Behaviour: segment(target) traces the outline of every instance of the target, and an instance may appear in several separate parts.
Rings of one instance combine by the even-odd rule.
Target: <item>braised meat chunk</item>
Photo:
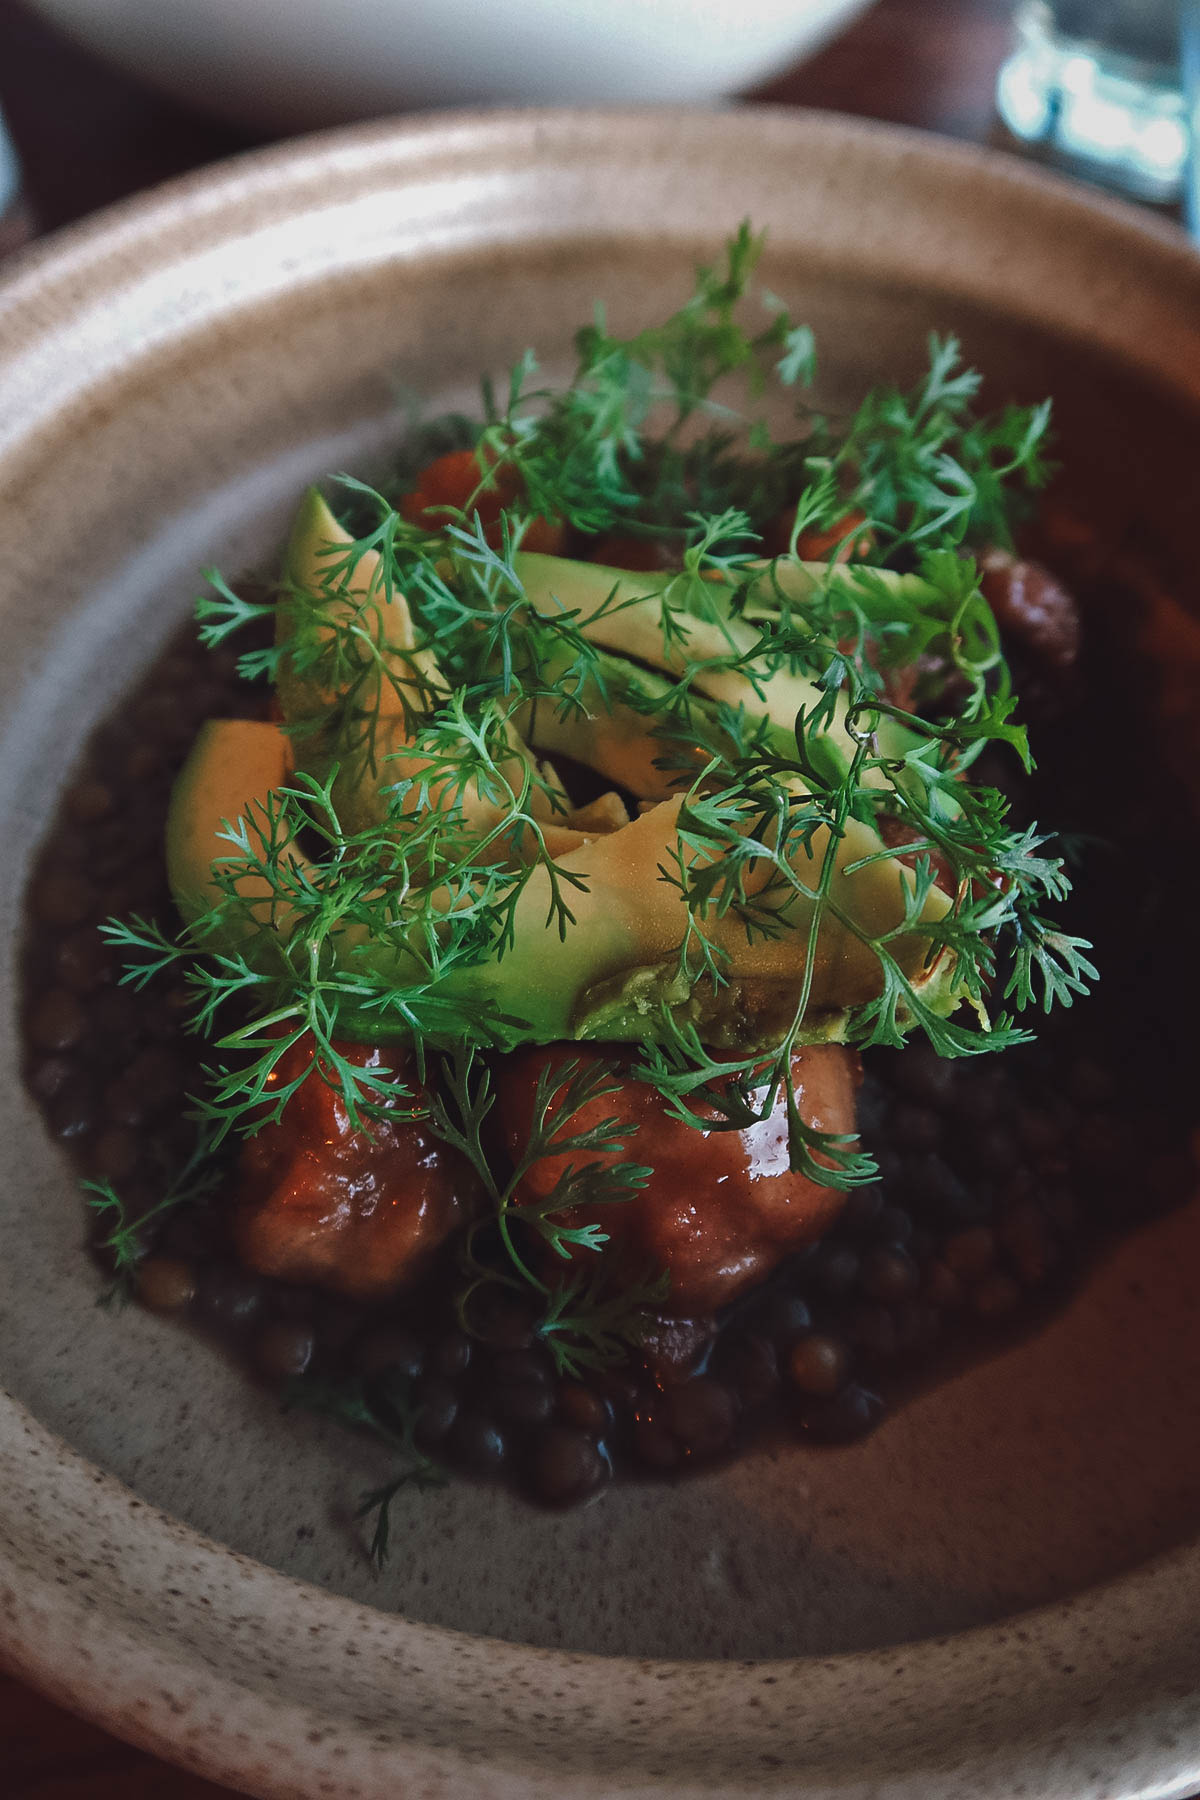
[[[309,1066],[309,1072],[288,1101],[281,1118],[248,1140],[241,1154],[239,1196],[233,1232],[242,1261],[263,1274],[330,1287],[351,1296],[369,1298],[397,1290],[418,1276],[439,1246],[472,1211],[478,1190],[468,1164],[407,1115],[412,1101],[394,1100],[395,1119],[384,1116],[357,1128],[351,1122],[341,1091],[323,1078],[308,1041],[302,1040],[277,1064],[277,1085],[284,1088]],[[389,1068],[403,1081],[408,1052],[345,1043],[337,1046],[339,1053],[366,1069]]]
[[[616,1280],[665,1269],[671,1283],[664,1310],[684,1318],[709,1313],[770,1273],[785,1255],[819,1236],[835,1220],[843,1194],[789,1168],[787,1109],[781,1099],[765,1119],[742,1130],[698,1131],[670,1113],[661,1095],[647,1084],[628,1079],[614,1092],[586,1103],[568,1121],[573,1135],[614,1117],[630,1126],[619,1149],[575,1154],[574,1161],[634,1161],[654,1169],[648,1183],[628,1200],[595,1208],[591,1214],[609,1235],[603,1254]],[[821,1132],[853,1133],[859,1058],[841,1046],[823,1045],[797,1050],[792,1064],[797,1100],[804,1122]],[[546,1067],[599,1058],[601,1052],[562,1046],[509,1056],[499,1076],[499,1109],[511,1154],[518,1156],[530,1137],[537,1077]],[[573,1158],[550,1155],[539,1161],[525,1179],[526,1204],[547,1198]]]
[[[980,587],[1008,641],[1025,652],[1031,662],[1040,668],[1063,671],[1072,667],[1078,655],[1081,629],[1077,604],[1061,582],[1039,562],[1017,558],[1003,549],[991,548],[979,557]]]

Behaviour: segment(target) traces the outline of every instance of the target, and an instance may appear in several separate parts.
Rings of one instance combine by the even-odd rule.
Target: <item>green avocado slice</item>
[[[689,785],[689,774],[657,766],[665,759],[690,764],[696,775],[707,761],[702,745],[722,752],[733,747],[717,708],[721,700],[766,723],[765,744],[787,757],[795,755],[795,725],[801,706],[809,713],[824,697],[815,682],[785,670],[763,670],[755,676],[728,670],[701,670],[680,709],[680,684],[664,671],[683,665],[687,656],[664,642],[659,595],[680,577],[635,575],[606,567],[570,562],[566,559],[520,554],[513,560],[530,599],[542,613],[576,612],[587,636],[615,646],[596,650],[596,672],[574,690],[576,704],[567,710],[547,702],[526,708],[518,721],[525,740],[548,755],[567,755],[621,784],[640,799],[658,799]],[[753,647],[758,634],[741,619],[700,619],[688,637],[687,651],[699,656],[730,654],[725,632],[741,654]],[[809,739],[808,750],[833,782],[843,777],[856,747],[846,728],[846,702],[839,698],[830,728]],[[760,601],[779,601],[774,583],[781,582],[791,600],[800,599],[826,571],[825,565],[778,564],[765,579]],[[899,760],[921,740],[895,720],[884,717],[875,728],[881,750]],[[551,655],[541,672],[548,687],[566,672],[568,657]],[[718,589],[699,581],[699,602],[719,610]],[[872,570],[890,585],[922,586],[916,578]],[[863,777],[871,785],[888,785],[878,769]],[[588,622],[600,607],[605,615],[589,627]],[[615,598],[617,609],[609,613],[605,603]],[[653,667],[629,659],[641,654]]]
[[[545,616],[571,615],[586,637],[605,649],[676,677],[687,676],[691,688],[705,698],[767,717],[791,738],[799,712],[810,712],[822,701],[823,692],[813,681],[786,668],[772,669],[752,657],[760,635],[745,619],[730,616],[721,585],[690,574],[641,573],[521,551],[512,558],[515,571],[531,604]],[[835,722],[822,747],[844,773],[854,747]],[[797,600],[815,590],[816,578],[803,564],[792,564]],[[742,667],[723,666],[733,661],[745,663]],[[837,719],[845,717],[843,701]]]
[[[352,559],[345,554],[354,541],[340,524],[318,489],[309,488],[296,515],[284,553],[280,599],[276,609],[276,642],[283,650],[276,678],[276,697],[295,746],[295,765],[322,782],[335,764],[339,767],[333,795],[342,821],[352,832],[370,828],[386,811],[385,788],[399,778],[388,765],[410,734],[410,719],[428,710],[430,694],[446,691],[435,657],[418,646],[405,596],[385,586],[378,552],[370,550]]]
[[[276,636],[285,653],[280,660],[276,690],[284,720],[295,742],[295,766],[323,781],[336,763],[338,770],[333,795],[340,820],[348,831],[368,831],[387,815],[391,790],[404,779],[418,780],[429,764],[420,755],[404,753],[415,722],[450,691],[433,650],[420,642],[405,595],[385,585],[379,553],[371,549],[352,559],[345,553],[355,543],[316,488],[308,490],[294,520],[285,551]],[[501,807],[472,786],[444,783],[433,791],[433,804],[459,806],[466,821],[483,834],[501,819]],[[555,802],[540,783],[531,790],[530,811],[546,820],[567,808]],[[529,758],[514,729],[510,779],[519,790]],[[361,693],[348,688],[357,668]]]
[[[404,718],[409,710],[426,711],[429,691],[446,691],[433,654],[419,647],[411,614],[403,594],[385,584],[379,553],[371,549],[351,559],[345,554],[354,542],[317,488],[308,489],[295,516],[284,553],[281,581],[282,604],[276,608],[276,642],[290,652],[281,658],[275,689],[285,719],[292,725],[326,722],[337,701],[337,681],[332,679],[337,629],[355,629],[364,663],[370,646],[379,656],[369,697],[383,719]]]
[[[527,704],[516,717],[525,741],[549,756],[568,756],[621,786],[640,800],[658,800],[687,787],[707,761],[699,742],[718,748],[730,747],[713,705],[698,696],[690,697],[686,722],[673,706],[679,689],[673,680],[605,651],[598,651],[595,671],[573,688],[573,705],[567,710],[548,701]],[[551,687],[566,670],[567,656],[547,658],[541,673]],[[677,758],[692,762],[691,774],[659,765]]]
[[[253,804],[261,805],[272,792],[286,783],[292,771],[292,743],[273,722],[252,720],[211,720],[202,725],[187,760],[174,785],[167,816],[166,845],[168,879],[176,905],[189,925],[208,912],[221,897],[214,880],[214,870],[236,854],[220,834]],[[271,888],[264,878],[245,874],[239,883],[239,893],[246,903],[243,929],[253,931],[257,919],[265,929],[270,927]]]
[[[665,873],[681,849],[677,796],[652,807],[628,825],[578,846],[556,859],[564,875],[578,875],[585,886],[569,893],[574,920],[561,936],[550,924],[552,887],[545,867],[534,868],[516,904],[512,947],[446,977],[444,994],[468,999],[483,1019],[492,1013],[524,1022],[509,1040],[540,1043],[589,1038],[631,1041],[661,1035],[664,1008],[678,1024],[695,1024],[709,1043],[752,1051],[770,1045],[790,1020],[805,978],[813,908],[801,894],[776,937],[750,939],[735,916],[705,922],[705,933],[725,955],[726,985],[714,996],[678,977],[678,958],[689,915]],[[259,814],[288,768],[288,739],[273,725],[214,720],[202,731],[176,787],[168,828],[168,864],[172,887],[184,917],[193,923],[223,899],[213,870],[231,855],[222,833],[236,816]],[[873,999],[882,984],[877,956],[861,937],[895,931],[903,922],[914,878],[867,827],[850,820],[837,848],[831,902],[813,946],[807,1042],[842,1037],[848,1009]],[[235,885],[245,908],[226,909],[210,946],[232,936],[240,952],[270,973],[290,954],[305,955],[303,938],[288,949],[299,920],[282,904],[269,904],[260,877],[246,874]],[[333,939],[338,965],[400,988],[420,979],[420,965],[403,938],[374,939],[350,924]],[[889,940],[890,953],[933,1010],[946,1015],[960,1002],[949,958],[931,958],[929,940],[920,930],[906,930]],[[397,1034],[378,1011],[339,1012],[339,1029],[368,1041]],[[818,830],[804,866],[792,862],[805,885],[814,887],[829,838]],[[935,922],[949,909],[948,898],[934,887],[925,898],[920,919]],[[311,870],[298,848],[287,853],[299,868]]]

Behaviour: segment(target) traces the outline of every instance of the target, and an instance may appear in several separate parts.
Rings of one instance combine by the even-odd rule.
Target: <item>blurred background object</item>
[[[826,38],[864,8],[868,0],[509,0],[501,7],[474,0],[190,0],[35,0],[39,10],[73,35],[169,93],[256,128],[294,130],[373,117],[403,109],[487,103],[703,102],[715,100],[770,75]]]
[[[6,128],[3,113],[0,111],[0,257],[18,247],[32,235],[32,221],[23,196],[20,163]]]
[[[1043,148],[1051,160],[1150,202],[1171,203],[1181,194],[1189,147],[1189,133],[1180,70],[1180,0],[1021,0],[1015,11],[1016,43],[997,80],[997,103],[1001,118],[1016,138]]]
[[[1194,240],[1200,245],[1200,0],[1182,0],[1180,28],[1181,58],[1181,81],[1185,110],[1185,122],[1189,137],[1189,155],[1184,172],[1184,189],[1183,210],[1185,222]]]
[[[69,38],[28,0],[0,0],[0,100],[23,165],[26,190],[42,230],[52,230],[155,183],[276,139],[281,133],[262,117],[236,125],[191,102],[176,100],[122,66]],[[854,13],[845,27],[765,82],[740,90],[741,99],[838,111],[921,128],[980,144],[994,132],[996,74],[1011,45],[1013,0],[877,0]],[[171,11],[187,8],[188,0],[171,0]]]

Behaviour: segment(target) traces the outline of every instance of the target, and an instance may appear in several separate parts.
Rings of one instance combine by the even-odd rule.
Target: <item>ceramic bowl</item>
[[[291,130],[377,116],[400,108],[492,103],[698,102],[714,100],[766,79],[816,47],[863,9],[867,0],[606,0],[511,0],[502,8],[477,0],[306,0],[177,0],[166,8],[152,0],[34,0],[38,8],[75,37],[183,100],[257,128]]]
[[[14,1019],[16,933],[7,934],[2,971],[4,1176],[0,1242],[0,1648],[20,1671],[65,1702],[181,1763],[265,1797],[798,1796],[927,1800],[1173,1796],[1200,1782],[1200,1435],[1194,1428],[1200,1379],[1200,1206],[1184,1206],[1131,1238],[1040,1333],[925,1393],[864,1443],[826,1453],[774,1450],[681,1486],[630,1486],[579,1512],[551,1517],[469,1484],[401,1499],[390,1573],[372,1577],[347,1512],[382,1467],[370,1449],[314,1420],[285,1419],[209,1347],[147,1314],[98,1311],[72,1176],[20,1086]],[[17,919],[28,861],[83,738],[185,612],[202,562],[236,568],[270,552],[296,491],[310,475],[371,461],[400,428],[402,393],[458,404],[531,343],[553,369],[598,295],[622,328],[667,311],[744,215],[770,233],[763,279],[816,328],[831,402],[917,369],[928,329],[956,330],[999,394],[1058,397],[1061,448],[1095,517],[1192,567],[1200,494],[1200,261],[1171,230],[993,156],[838,118],[748,111],[461,116],[350,132],[257,155],[146,196],[27,254],[0,295],[0,511],[3,515],[0,800],[4,907]],[[1167,648],[1187,703],[1196,631],[1179,611]]]

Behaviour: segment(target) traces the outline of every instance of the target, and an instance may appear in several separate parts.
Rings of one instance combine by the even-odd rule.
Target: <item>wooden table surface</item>
[[[268,140],[198,114],[75,48],[13,0],[0,0],[0,103],[24,167],[27,194],[36,228],[46,232],[168,177]],[[880,0],[826,49],[755,93],[754,98],[852,113],[923,127],[976,142],[998,139],[993,110],[994,77],[1009,41],[1011,0]],[[228,1791],[184,1774],[61,1711],[17,1681],[0,1673],[0,1800],[217,1800]]]

